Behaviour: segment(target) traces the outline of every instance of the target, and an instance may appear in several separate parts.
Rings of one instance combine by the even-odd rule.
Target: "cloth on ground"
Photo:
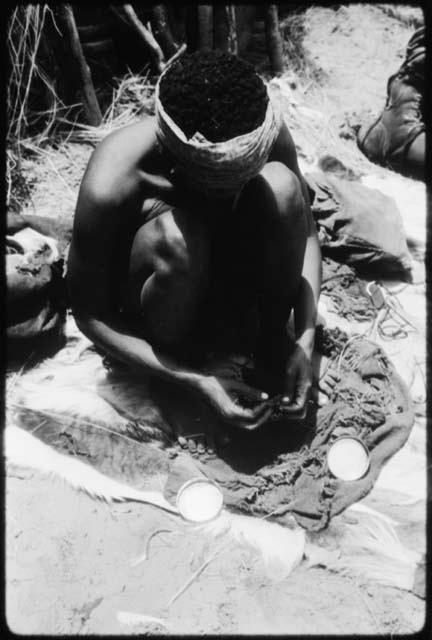
[[[328,404],[320,408],[311,403],[306,421],[283,420],[267,425],[254,433],[232,432],[232,444],[218,452],[218,457],[198,460],[189,457],[189,478],[195,469],[220,483],[228,506],[238,511],[265,517],[282,508],[281,522],[291,513],[304,528],[315,529],[325,528],[331,518],[370,491],[383,465],[405,442],[411,429],[414,417],[406,389],[382,351],[373,343],[361,338],[347,340],[346,334],[320,336],[321,348],[336,363],[340,361],[341,379]],[[172,479],[179,462],[170,460],[170,452],[160,447],[176,433],[194,434],[220,431],[224,426],[208,406],[171,385],[157,381],[149,382],[125,372],[105,372],[99,355],[90,349],[82,361],[55,367],[48,362],[22,376],[15,392],[15,416],[18,425],[31,430],[37,428],[37,435],[53,446],[85,457],[87,462],[110,476],[142,486],[146,473],[171,471],[169,484],[175,492]],[[364,479],[349,483],[331,479],[326,464],[326,452],[332,438],[343,433],[352,433],[362,437],[371,450],[371,467]],[[225,360],[225,372],[236,376],[245,369],[245,359]],[[147,442],[159,438],[159,448]],[[215,361],[212,365],[214,372],[222,366]],[[141,418],[130,421],[140,410]],[[51,361],[60,360],[61,352]]]
[[[329,403],[319,409],[311,408],[304,423],[285,421],[280,432],[267,426],[260,431],[246,436],[238,434],[230,444],[230,452],[219,458],[196,463],[196,474],[203,474],[219,483],[223,490],[226,504],[235,510],[266,517],[272,516],[281,522],[292,514],[300,525],[311,530],[318,530],[327,526],[331,518],[370,492],[384,464],[407,440],[414,421],[414,417],[407,389],[380,348],[370,341],[359,337],[354,340],[348,340],[339,355],[335,354],[340,365],[341,381],[337,386]],[[370,449],[370,468],[366,475],[357,481],[347,482],[333,478],[328,470],[326,459],[328,449],[335,438],[345,434],[359,436]],[[190,466],[183,473],[184,458],[173,463],[172,474],[166,485],[166,497],[171,500],[178,487],[178,480],[193,476]],[[255,469],[239,472],[240,460],[247,460],[250,468],[255,458]],[[336,352],[342,342],[339,338],[335,343]],[[266,455],[270,458],[265,465]]]
[[[7,224],[6,249],[7,315],[6,331],[8,351],[8,366],[12,368],[29,358],[35,360],[52,354],[65,344],[64,333],[64,326],[67,302],[63,274],[63,264],[62,253],[66,247],[67,235],[61,224],[56,234],[61,240],[60,244],[55,237],[42,234],[39,229],[52,229],[51,221],[34,215],[37,220],[33,227],[27,221],[29,217],[24,218],[18,214],[8,216]]]
[[[376,317],[377,311],[366,291],[366,282],[357,276],[353,268],[347,265],[336,262],[330,258],[324,256],[322,266],[322,277],[321,292],[329,296],[338,314],[350,320],[371,320]]]
[[[315,192],[312,210],[317,226],[323,255],[348,265],[353,266],[365,273],[372,273],[374,277],[397,276],[409,281],[411,273],[411,261],[404,230],[401,215],[394,200],[375,189],[370,189],[355,181],[342,179],[319,171],[304,174],[306,181]]]

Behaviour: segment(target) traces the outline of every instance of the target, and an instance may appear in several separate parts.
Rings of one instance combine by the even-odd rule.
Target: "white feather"
[[[421,557],[420,553],[409,549],[401,543],[393,526],[379,515],[365,512],[362,516],[362,520],[354,525],[346,523],[337,532],[336,541],[340,556],[335,560],[329,556],[329,561],[325,564],[327,568],[335,571],[407,590],[412,588],[416,566]],[[325,542],[327,535],[331,538],[338,526],[330,526],[328,532],[323,534],[322,538]]]
[[[368,513],[375,516],[392,525],[398,525],[399,523],[390,517],[368,506],[358,502],[351,505],[346,511],[355,511],[364,513]]]
[[[77,345],[63,349],[54,357],[45,361],[38,366],[22,374],[14,384],[8,384],[8,403],[10,407],[19,410],[25,409],[68,420],[75,419],[82,424],[111,426],[114,431],[121,431],[130,420],[137,421],[141,430],[156,444],[164,440],[171,429],[162,418],[159,408],[153,401],[144,381],[132,375],[110,376],[105,369],[99,355],[90,350],[81,359],[77,351],[82,341],[78,341]]]
[[[126,611],[117,611],[117,620],[122,624],[126,625],[130,627],[134,627],[143,625],[156,624],[162,626],[167,629],[170,629],[169,625],[164,621],[160,618],[155,617],[150,615]]]
[[[283,580],[299,564],[303,556],[305,544],[305,531],[299,527],[292,529],[277,524],[253,517],[229,513],[224,509],[218,518],[200,527],[203,532],[215,538],[223,536],[230,538],[240,544],[254,550],[262,558],[266,572],[273,580]]]
[[[178,515],[178,510],[168,502],[160,492],[138,490],[110,478],[102,474],[88,465],[71,457],[60,454],[31,434],[16,426],[8,426],[5,431],[5,455],[8,463],[21,467],[34,469],[44,474],[61,479],[75,489],[86,493],[91,497],[110,502],[136,501],[153,505]]]

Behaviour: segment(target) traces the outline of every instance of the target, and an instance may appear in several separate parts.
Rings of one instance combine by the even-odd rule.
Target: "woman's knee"
[[[167,275],[189,279],[194,282],[198,283],[205,279],[208,265],[209,246],[208,237],[204,225],[198,220],[189,220],[187,214],[177,210],[161,218],[158,222],[157,231],[158,236],[155,266],[155,272],[162,276]]]
[[[267,201],[267,206],[275,215],[285,217],[303,217],[305,214],[305,204],[300,181],[298,177],[287,166],[280,162],[269,162],[264,166],[259,175],[263,189],[263,195]]]
[[[166,347],[184,343],[194,326],[197,310],[208,282],[208,246],[207,237],[199,222],[195,224],[176,211],[159,217],[154,227],[154,237],[153,250],[154,254],[152,275],[142,286],[140,298],[141,313],[143,317],[144,331],[150,342]]]

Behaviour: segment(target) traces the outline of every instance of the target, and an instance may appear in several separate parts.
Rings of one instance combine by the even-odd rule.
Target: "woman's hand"
[[[284,386],[285,390],[285,396],[283,399],[283,413],[287,415],[293,414],[293,418],[304,418],[307,410],[307,403],[312,384],[312,366],[311,359],[303,348],[297,343],[294,350],[288,360],[286,370],[285,382]]]
[[[204,376],[198,383],[199,392],[227,424],[246,430],[254,430],[268,420],[271,414],[271,408],[268,403],[268,395],[241,382],[234,380],[212,376]]]

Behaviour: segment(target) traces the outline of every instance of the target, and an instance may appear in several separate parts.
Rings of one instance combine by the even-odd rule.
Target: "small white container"
[[[189,480],[183,484],[177,492],[176,505],[182,517],[189,521],[198,523],[207,522],[217,517],[221,512],[223,505],[223,493],[219,486],[214,482],[202,477]]]
[[[367,448],[361,440],[354,436],[341,436],[332,444],[327,454],[327,461],[328,467],[333,476],[344,481],[354,481],[361,478],[367,473],[370,463],[370,456]]]

